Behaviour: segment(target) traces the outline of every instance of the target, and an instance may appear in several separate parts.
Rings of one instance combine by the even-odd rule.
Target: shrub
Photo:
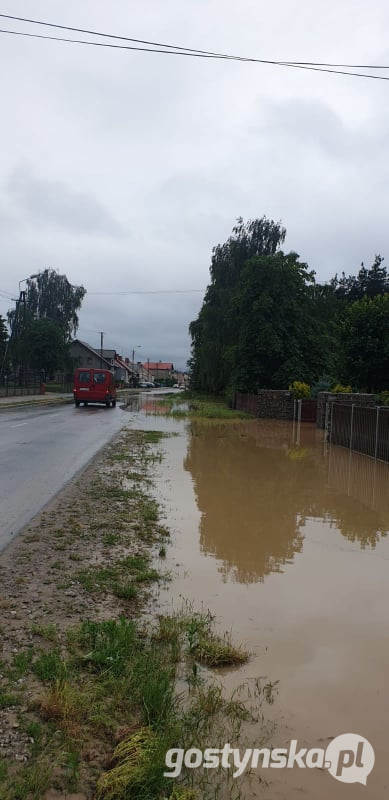
[[[387,390],[380,393],[378,398],[380,405],[387,406],[389,406],[389,391]]]
[[[343,394],[352,393],[352,387],[349,385],[345,386],[339,383],[333,387],[332,392],[335,393],[341,393]]]
[[[313,386],[311,390],[311,394],[312,398],[316,398],[319,392],[330,392],[331,388],[334,384],[334,380],[327,376],[322,376]]]
[[[296,380],[289,386],[289,390],[293,392],[294,397],[297,399],[305,399],[310,398],[311,394],[311,390],[310,386],[306,383]]]

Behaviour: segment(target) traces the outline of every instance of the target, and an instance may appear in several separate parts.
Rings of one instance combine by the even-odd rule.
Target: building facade
[[[172,379],[174,376],[174,365],[170,362],[152,362],[151,361],[143,363],[143,368],[146,372],[148,376],[146,380],[157,380]]]

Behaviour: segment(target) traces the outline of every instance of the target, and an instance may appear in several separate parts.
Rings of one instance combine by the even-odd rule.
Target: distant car
[[[173,388],[178,389],[180,388],[179,384],[177,383],[173,385]]]
[[[149,386],[147,382],[142,381],[140,382],[139,383],[139,388],[145,389],[150,387]]]

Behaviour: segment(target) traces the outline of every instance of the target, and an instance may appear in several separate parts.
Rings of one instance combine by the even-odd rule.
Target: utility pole
[[[24,333],[26,322],[26,291],[20,291],[19,304],[19,310],[22,306],[22,325],[21,329]],[[27,381],[27,377],[25,365],[24,360],[24,352],[22,352],[20,367],[21,373],[21,379],[24,385]]]
[[[16,301],[15,314],[11,328],[10,336],[7,341],[3,360],[0,371],[2,376],[4,373],[9,347],[15,337],[21,330],[25,330],[26,320],[26,291],[21,289],[21,284],[38,278],[41,273],[36,273],[27,278],[21,279],[19,282],[19,297]],[[21,322],[20,317],[20,312],[21,306],[23,309],[23,322],[18,331],[18,326]],[[23,364],[18,365],[23,373]]]
[[[132,353],[132,362],[134,366],[134,370],[135,368],[135,355],[136,351],[134,347],[133,346]],[[136,349],[139,349],[143,346],[139,345],[138,344]]]
[[[10,345],[12,343],[17,327],[18,318],[20,301],[20,295],[19,298],[15,300],[15,315],[14,315],[11,327],[11,332],[9,337],[6,343],[2,365],[1,370],[1,375],[4,374],[6,362]]]
[[[1,374],[4,373],[5,366],[9,348],[15,337],[17,337],[20,332],[25,330],[26,318],[26,291],[20,289],[21,283],[28,279],[19,280],[19,298],[15,300],[15,313],[11,327],[11,332],[6,344],[3,360],[1,367]],[[19,366],[20,368],[21,374],[23,374],[23,361]],[[30,277],[33,278],[37,277],[37,274]],[[20,313],[22,307],[22,320]]]
[[[102,330],[100,333],[100,368],[104,367],[103,366],[103,341],[104,333]]]

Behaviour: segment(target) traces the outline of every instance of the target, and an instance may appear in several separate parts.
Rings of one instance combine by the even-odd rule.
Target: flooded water
[[[166,510],[166,520],[173,533],[166,566],[172,569],[173,580],[161,594],[162,607],[178,606],[182,597],[209,608],[218,617],[222,630],[231,629],[234,639],[245,644],[252,654],[247,666],[222,672],[223,683],[230,689],[263,675],[279,683],[274,705],[269,710],[276,726],[271,739],[272,747],[287,747],[291,739],[297,739],[300,747],[326,747],[331,738],[350,731],[367,738],[375,748],[376,764],[365,785],[337,782],[325,769],[263,769],[267,784],[256,784],[242,796],[285,800],[293,797],[381,800],[388,795],[387,757],[389,734],[389,705],[388,694],[389,660],[388,618],[389,596],[389,466],[338,447],[326,448],[322,432],[306,422],[298,432],[290,422],[254,420],[220,424],[182,421],[146,416],[144,411],[134,415],[134,425],[176,431],[179,435],[164,440],[165,459],[158,468],[157,490]]]

